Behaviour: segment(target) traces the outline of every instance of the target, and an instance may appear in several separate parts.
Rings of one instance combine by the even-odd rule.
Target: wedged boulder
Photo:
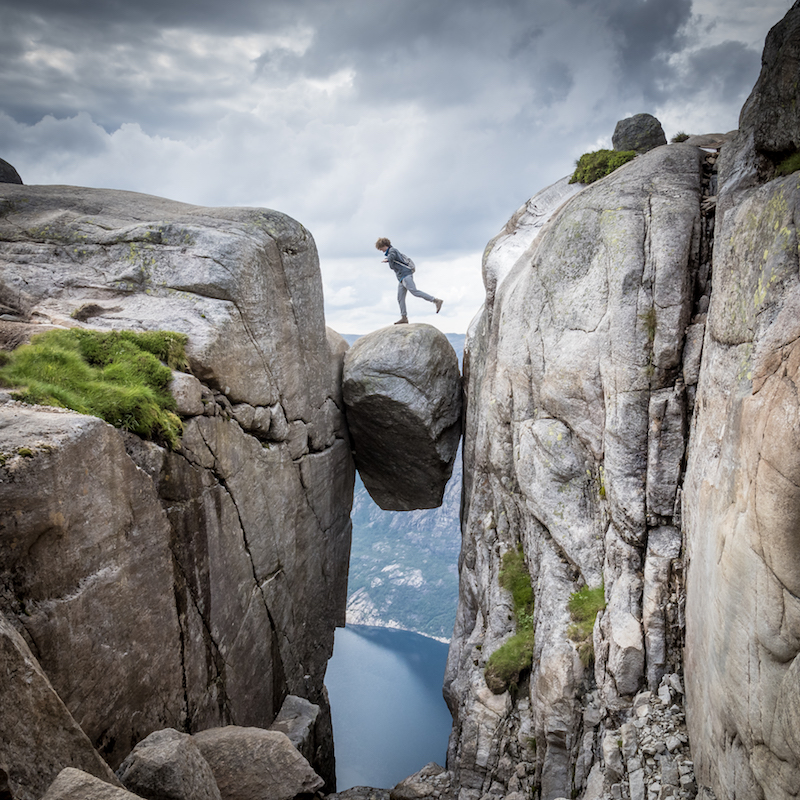
[[[40,800],[137,800],[138,796],[122,788],[118,788],[78,769],[68,767],[61,771]]]
[[[210,766],[223,800],[289,800],[300,794],[312,794],[323,787],[324,781],[316,774],[307,761],[292,744],[286,735],[278,731],[232,726],[205,730],[191,737]]]
[[[222,800],[212,771],[208,763],[203,757],[190,735],[171,729],[165,729],[151,734],[139,743],[119,767],[117,775],[124,787],[140,797],[150,800]]]
[[[461,430],[461,385],[457,355],[443,333],[425,323],[385,327],[358,339],[345,355],[343,377],[343,395],[357,468],[368,491],[377,504],[385,510],[407,510],[438,507],[452,470]]]
[[[22,636],[9,624],[4,615],[0,614],[0,766],[0,774],[5,776],[10,796],[17,800],[39,800],[62,769],[68,766],[77,767],[112,785],[119,785],[114,776],[56,693]],[[3,781],[0,781],[0,796],[3,796]]]
[[[641,113],[619,121],[616,126],[612,139],[613,149],[619,151],[626,151],[633,150],[639,153],[644,153],[667,143],[666,137],[660,122],[652,115],[645,113]]]

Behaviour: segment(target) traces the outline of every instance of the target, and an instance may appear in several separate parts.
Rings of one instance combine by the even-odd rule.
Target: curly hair
[[[391,247],[391,243],[389,239],[384,237],[382,237],[377,240],[375,245],[376,249],[382,250],[386,250],[387,248]]]

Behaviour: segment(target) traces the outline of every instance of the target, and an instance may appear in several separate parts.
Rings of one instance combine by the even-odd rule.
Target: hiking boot
[[[403,316],[397,321],[393,324],[407,324],[409,319],[405,316]]]
[[[441,299],[434,299],[434,303],[436,308],[436,313],[438,314],[443,304],[443,300]]]

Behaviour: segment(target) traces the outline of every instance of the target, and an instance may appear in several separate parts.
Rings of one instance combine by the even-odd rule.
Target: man
[[[389,266],[396,274],[399,282],[398,291],[398,301],[402,317],[394,324],[404,324],[408,322],[406,303],[406,296],[407,292],[434,304],[436,308],[436,314],[440,311],[443,301],[419,290],[415,285],[411,267],[406,263],[397,249],[391,246],[389,238],[379,238],[376,243],[376,249],[383,251],[385,256],[384,263],[388,262]]]

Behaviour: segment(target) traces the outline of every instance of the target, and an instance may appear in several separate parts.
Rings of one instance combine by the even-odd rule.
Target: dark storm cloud
[[[743,93],[748,94],[760,69],[760,53],[738,41],[726,41],[716,45],[703,48],[690,54],[681,81],[681,89],[689,94],[705,89],[712,88],[716,96],[724,102],[737,101],[741,104]]]

